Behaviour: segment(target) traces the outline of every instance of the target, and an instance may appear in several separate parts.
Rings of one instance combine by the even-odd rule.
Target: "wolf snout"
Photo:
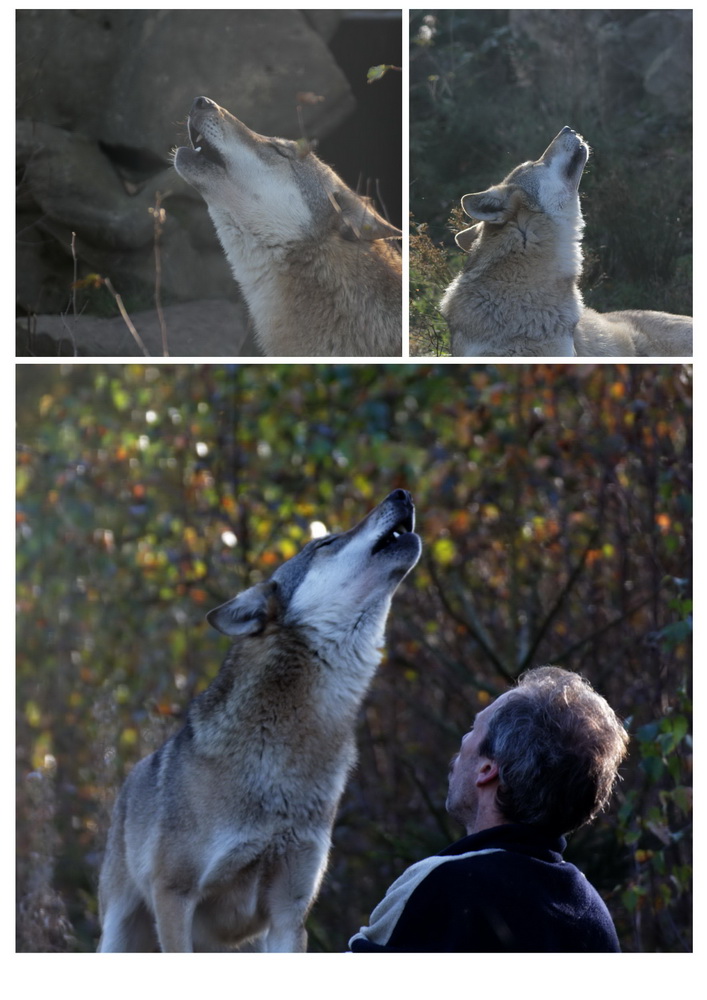
[[[377,513],[377,523],[382,531],[381,535],[375,540],[371,554],[375,555],[381,551],[401,547],[396,544],[404,539],[403,550],[412,543],[416,543],[419,556],[419,540],[414,533],[415,521],[415,509],[412,496],[407,490],[397,489],[389,494],[381,504],[375,509]]]
[[[199,96],[195,98],[192,107],[192,113],[196,111],[213,110],[217,109],[218,105],[211,99],[205,96]]]
[[[412,531],[414,527],[415,515],[415,507],[412,495],[410,492],[404,489],[396,489],[388,495],[381,506],[391,504],[398,510],[398,521],[404,530],[408,531]]]
[[[564,126],[556,138],[565,137],[571,137],[577,141],[581,145],[586,145],[584,138],[578,131],[568,126]]]
[[[412,494],[408,491],[404,489],[396,489],[390,493],[386,499],[390,501],[407,503],[414,506]]]

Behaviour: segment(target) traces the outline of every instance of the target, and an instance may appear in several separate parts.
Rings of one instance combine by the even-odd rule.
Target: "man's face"
[[[452,759],[449,774],[449,786],[446,807],[449,814],[467,828],[472,824],[478,810],[479,802],[479,789],[476,783],[488,758],[479,755],[479,748],[486,736],[491,718],[498,707],[512,692],[506,692],[477,714],[473,725],[462,739],[459,753]]]

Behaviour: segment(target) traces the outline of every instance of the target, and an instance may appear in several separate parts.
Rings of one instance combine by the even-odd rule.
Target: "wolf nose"
[[[194,101],[193,106],[193,110],[204,110],[208,108],[216,107],[216,103],[207,97],[203,96],[198,96]]]
[[[575,130],[568,126],[564,126],[560,133],[562,135],[569,133],[574,134],[576,134]]]
[[[409,491],[402,489],[396,489],[390,493],[388,499],[392,500],[401,501],[412,501],[412,496]]]

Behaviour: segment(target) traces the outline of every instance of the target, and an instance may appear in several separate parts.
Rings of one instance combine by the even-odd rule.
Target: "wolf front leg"
[[[158,948],[154,919],[140,890],[133,879],[127,865],[123,832],[121,804],[119,799],[114,826],[111,831],[99,883],[99,911],[102,932],[98,952],[157,952]]]
[[[127,894],[122,898],[112,901],[102,918],[102,933],[97,952],[108,953],[155,952],[159,949],[153,917],[139,897]]]
[[[161,952],[193,952],[193,919],[197,899],[164,886],[155,885],[153,895],[153,902],[160,948]]]
[[[328,860],[329,840],[328,835],[324,842],[315,841],[293,845],[281,859],[268,891],[269,929],[262,942],[262,950],[268,952],[307,952],[307,935],[304,924],[310,909],[316,898]]]

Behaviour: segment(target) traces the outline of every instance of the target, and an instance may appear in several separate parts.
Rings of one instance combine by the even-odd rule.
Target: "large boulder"
[[[148,308],[154,295],[157,243],[163,295],[166,303],[226,297],[236,300],[238,293],[200,196],[180,179],[170,164],[170,150],[186,140],[185,120],[195,95],[207,94],[261,133],[321,139],[348,117],[354,105],[349,86],[326,46],[341,12],[303,12],[295,10],[109,10],[20,10],[17,14],[17,98],[18,224],[17,297],[20,314],[64,312],[71,297],[75,269],[79,280],[92,272],[109,278],[117,290],[137,308]],[[166,211],[162,227],[155,228],[155,209],[158,198]]]
[[[183,125],[195,95],[210,96],[259,132],[296,138],[303,128],[307,137],[322,137],[354,110],[350,89],[322,37],[300,10],[265,10],[19,10],[17,24],[17,101],[20,116],[79,132],[105,144],[148,152],[168,162],[169,152],[185,134]],[[314,93],[325,100],[309,103],[297,101],[299,93]]]

